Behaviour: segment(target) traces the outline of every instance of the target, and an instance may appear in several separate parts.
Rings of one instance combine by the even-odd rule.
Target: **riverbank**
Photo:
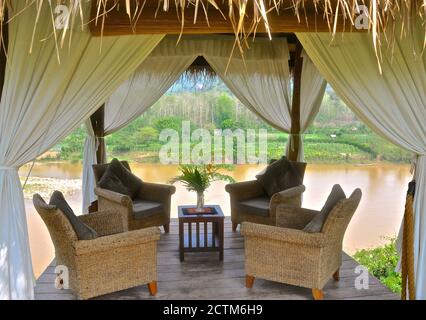
[[[34,177],[29,177],[27,182],[25,177],[21,175],[21,183],[24,187],[24,198],[30,201],[35,193],[39,194],[44,198],[48,199],[55,190],[59,190],[63,193],[65,197],[72,197],[79,193],[81,189],[82,183],[81,179],[69,179]]]

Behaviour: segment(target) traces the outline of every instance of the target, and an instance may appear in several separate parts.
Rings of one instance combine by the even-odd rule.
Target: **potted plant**
[[[231,183],[236,182],[231,176],[219,173],[220,167],[210,164],[208,165],[181,165],[180,168],[181,174],[175,177],[170,180],[171,183],[181,182],[185,186],[188,191],[195,192],[197,193],[197,211],[202,212],[204,208],[204,193],[210,186],[212,182],[217,181],[227,181]]]

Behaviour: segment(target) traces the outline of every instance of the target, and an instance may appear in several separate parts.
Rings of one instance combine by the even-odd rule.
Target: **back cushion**
[[[115,171],[114,169],[109,166],[104,173],[99,181],[98,186],[104,189],[106,189],[121,194],[126,195],[130,197],[132,196],[128,189],[123,183],[118,175]]]
[[[282,158],[278,160],[273,162],[266,168],[265,172],[260,174],[255,177],[261,185],[267,195],[271,197],[276,193],[303,184],[303,180],[306,164],[289,161],[286,157],[282,157]]]
[[[111,163],[108,163],[104,164],[96,164],[92,166],[95,177],[97,184],[98,184],[100,180],[106,171],[110,164]],[[130,171],[131,171],[129,164],[127,161],[120,161],[122,165]]]
[[[320,232],[329,214],[339,201],[346,199],[346,195],[339,184],[334,185],[330,194],[327,200],[320,213],[319,213],[304,227],[303,231],[314,233]]]
[[[56,190],[52,195],[49,204],[50,205],[54,206],[62,212],[66,217],[70,223],[79,240],[91,240],[97,238],[98,236],[97,232],[90,227],[83,223],[74,213],[72,209],[67,202],[64,197],[62,193]]]
[[[127,195],[133,199],[136,198],[142,186],[142,180],[137,177],[119,161],[117,159],[113,159],[107,168],[105,172],[100,180],[98,185],[102,188],[110,190],[122,194]]]

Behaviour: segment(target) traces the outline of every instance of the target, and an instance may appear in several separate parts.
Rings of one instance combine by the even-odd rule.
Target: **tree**
[[[147,144],[154,141],[158,140],[159,133],[158,132],[155,128],[151,127],[143,127],[139,129],[138,129],[136,133],[135,134],[135,139],[138,145],[139,144]]]
[[[174,117],[166,117],[156,121],[154,124],[154,128],[159,132],[160,132],[165,129],[170,129],[175,130],[179,132],[181,132],[182,125],[182,121],[180,118]]]
[[[60,144],[60,155],[59,155],[61,159],[82,158],[83,149],[84,147],[84,143],[86,136],[86,131],[83,126],[80,126],[71,134],[62,140]]]
[[[232,119],[225,119],[221,124],[220,128],[223,129],[229,129],[233,130],[238,129],[244,129],[242,124],[241,123],[236,121]]]
[[[235,115],[235,101],[226,93],[221,93],[217,98],[214,110],[214,120],[217,127],[221,126],[224,120],[230,119],[234,119]]]

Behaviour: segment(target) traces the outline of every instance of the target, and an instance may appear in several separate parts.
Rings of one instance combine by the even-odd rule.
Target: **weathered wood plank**
[[[69,293],[65,295],[60,295],[60,296],[55,292],[53,293],[36,293],[35,295],[35,299],[38,300],[76,300],[77,298],[73,295],[70,293]]]
[[[309,289],[258,279],[252,289],[245,289],[244,240],[240,233],[231,231],[230,219],[225,219],[225,240],[224,261],[220,262],[217,258],[219,253],[186,253],[184,262],[180,262],[179,257],[178,225],[174,219],[171,224],[171,230],[174,234],[162,234],[161,239],[158,244],[158,294],[155,298],[150,296],[146,285],[141,286],[99,297],[96,299],[180,299],[184,300],[199,299],[214,299],[219,296],[223,299],[242,299],[246,300],[257,299],[280,299],[291,300],[300,299],[304,300],[311,299],[311,293]],[[330,280],[324,289],[325,293],[325,299],[367,299],[399,299],[397,295],[392,293],[375,278],[371,276],[369,280],[369,290],[356,290],[355,285],[355,280],[357,276],[354,269],[359,265],[345,253],[342,253],[342,266],[340,270],[340,282]],[[56,290],[54,286],[54,263],[52,263],[39,278],[35,290],[36,299],[49,300],[59,299],[70,300],[76,298],[67,290]],[[203,226],[200,230],[201,238],[203,237]]]

